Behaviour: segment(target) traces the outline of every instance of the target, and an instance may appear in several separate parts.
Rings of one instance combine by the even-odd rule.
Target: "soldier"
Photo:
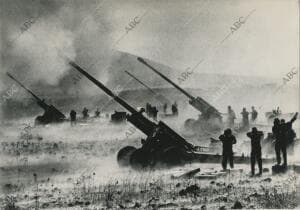
[[[262,131],[258,131],[256,127],[252,127],[252,132],[248,132],[247,135],[251,140],[251,173],[253,177],[255,173],[255,163],[257,160],[258,164],[259,170],[259,175],[263,174],[262,173],[262,169],[261,146],[260,142],[263,136],[264,135]]]
[[[178,111],[177,104],[175,101],[173,105],[172,103],[171,110],[172,108],[172,114],[177,116],[178,115]]]
[[[280,152],[281,148],[280,147],[281,142],[280,137],[280,120],[277,118],[275,118],[273,122],[273,125],[272,130],[273,136],[275,140],[275,151],[276,155],[277,165],[280,165],[281,161]]]
[[[76,111],[72,110],[71,109],[70,116],[70,121],[72,126],[75,125],[76,125],[76,113],[77,115]]]
[[[168,105],[166,102],[163,106],[163,111],[165,115],[167,113],[167,109]]]
[[[228,106],[228,119],[227,117],[228,122],[228,126],[229,128],[233,128],[234,126],[234,121],[236,118],[235,112],[232,110],[231,106]]]
[[[296,136],[296,134],[292,127],[292,124],[297,118],[298,113],[296,113],[293,117],[290,122],[286,123],[285,128],[285,141],[289,147],[291,145],[293,148],[295,138]]]
[[[258,112],[256,111],[254,106],[250,107],[252,108],[251,117],[251,121],[254,123],[256,121],[258,114]]]
[[[96,118],[100,117],[100,112],[98,108],[97,109],[95,112],[95,117],[98,117]]]
[[[82,112],[83,118],[83,119],[87,119],[89,116],[88,111],[89,111],[85,106]]]
[[[146,106],[145,111],[148,117],[152,116],[151,115],[151,105],[148,103],[146,103]]]
[[[281,119],[279,129],[279,140],[278,145],[279,153],[277,149],[277,153],[276,155],[278,159],[277,160],[278,165],[279,165],[281,161],[280,152],[282,152],[284,161],[283,165],[286,169],[287,165],[287,147],[289,142],[293,141],[293,140],[295,137],[295,133],[292,133],[292,126],[293,122],[297,119],[298,111],[289,122],[285,123],[285,119]]]
[[[155,105],[154,107],[153,105],[152,110],[152,115],[154,120],[157,121],[157,116],[158,110]]]
[[[234,168],[233,157],[233,152],[232,148],[233,144],[236,144],[236,140],[235,136],[232,135],[232,133],[231,129],[226,129],[222,135],[219,138],[223,145],[222,162],[222,166],[225,171],[227,167],[227,161],[229,158],[230,167],[233,168]]]
[[[249,119],[248,115],[249,117],[249,112],[245,109],[247,108],[243,108],[242,113],[241,111],[242,119],[242,125],[243,129],[248,130],[249,128]]]

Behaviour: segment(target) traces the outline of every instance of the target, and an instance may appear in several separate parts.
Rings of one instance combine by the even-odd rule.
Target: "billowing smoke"
[[[34,79],[38,81],[52,85],[57,85],[61,77],[66,73],[69,68],[69,66],[65,61],[64,57],[62,57],[62,53],[67,56],[73,59],[75,58],[74,36],[72,32],[68,30],[66,30],[60,21],[54,17],[50,16],[52,17],[40,18],[38,19],[36,24],[33,24],[29,30],[28,33],[24,33],[15,43],[11,52],[12,56],[16,56],[19,58],[19,62],[22,61],[28,65],[27,74],[34,75]]]

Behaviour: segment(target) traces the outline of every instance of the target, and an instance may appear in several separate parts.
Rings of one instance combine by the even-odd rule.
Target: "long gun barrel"
[[[138,60],[139,61],[148,67],[163,78],[164,79],[171,84],[177,89],[179,90],[189,98],[192,100],[196,99],[191,95],[176,84],[168,78],[153,67],[150,65],[143,59],[139,57],[137,58]]]
[[[49,107],[45,102],[36,95],[29,89],[26,87],[19,81],[13,76],[9,73],[8,72],[6,73],[8,77],[9,77],[17,83],[28,92],[34,97],[37,102],[37,104],[45,110],[47,110]]]
[[[37,96],[29,89],[26,87],[14,77],[9,73],[8,72],[6,73],[8,77],[9,77],[17,83],[28,92],[38,101],[41,102],[42,100]]]
[[[125,70],[126,73],[138,82],[145,87],[151,92],[156,95],[156,93],[148,86],[141,81],[139,79],[129,72]]]
[[[85,76],[96,85],[101,89],[107,94],[110,96],[116,101],[120,104],[131,113],[133,114],[137,113],[137,111],[127,103],[115,94],[100,82],[97,80],[92,76],[84,70],[78,65],[74,62],[70,60],[69,59],[69,64],[75,68],[78,71]]]
[[[137,111],[125,101],[119,97],[110,90],[103,84],[88,73],[84,70],[78,65],[74,62],[69,59],[68,60],[69,64],[82,74],[85,76],[97,86],[110,96],[121,105],[131,113],[131,115],[127,115],[127,120],[149,137],[153,135],[156,131],[158,128],[160,131],[160,139],[166,141],[173,141],[173,144],[176,143],[191,150],[195,147],[189,143],[182,137],[161,121],[157,124],[151,121],[145,117],[142,113]]]
[[[189,103],[203,114],[208,116],[209,114],[210,113],[214,113],[212,114],[217,115],[217,117],[222,118],[220,112],[214,107],[208,103],[203,99],[200,97],[195,98],[168,78],[156,69],[149,64],[142,58],[139,57],[136,59],[145,65],[156,73],[164,79],[171,84],[177,89],[180,91],[190,99]]]
[[[9,77],[17,83],[28,92],[33,96],[39,106],[45,110],[45,114],[46,112],[48,117],[48,115],[48,114],[52,116],[49,116],[50,117],[55,121],[59,121],[66,118],[65,115],[56,108],[54,106],[46,104],[45,102],[36,95],[29,89],[26,87],[19,81],[13,76],[9,73],[7,71],[7,76]]]

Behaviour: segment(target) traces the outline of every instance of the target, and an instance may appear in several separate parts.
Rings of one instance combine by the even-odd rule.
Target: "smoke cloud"
[[[19,62],[21,61],[28,64],[28,70],[27,74],[34,75],[34,79],[52,85],[57,85],[61,77],[64,76],[69,68],[69,66],[61,55],[62,52],[67,56],[73,59],[75,58],[74,36],[72,32],[64,28],[61,22],[53,17],[44,18],[38,19],[36,24],[32,25],[27,34],[26,31],[15,43],[13,48],[11,54],[19,58]]]

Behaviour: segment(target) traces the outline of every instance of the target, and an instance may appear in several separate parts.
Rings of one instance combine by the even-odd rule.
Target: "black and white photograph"
[[[300,0],[0,0],[0,210],[65,210],[143,209],[168,210],[285,209],[300,209],[300,115],[299,70]]]

